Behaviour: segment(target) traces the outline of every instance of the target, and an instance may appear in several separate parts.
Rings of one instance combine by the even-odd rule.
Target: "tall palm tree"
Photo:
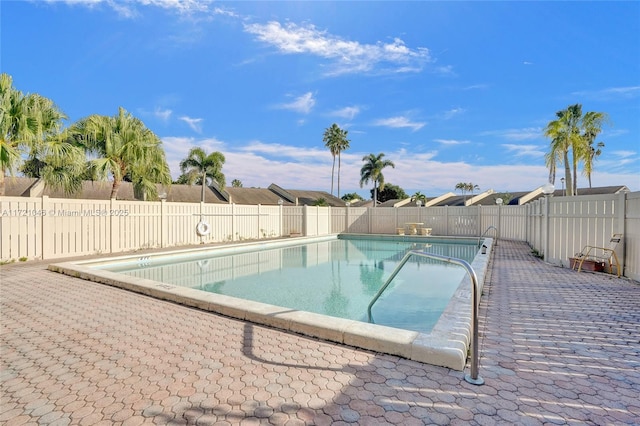
[[[138,190],[142,190],[145,198],[153,198],[157,196],[154,185],[150,185],[148,180],[153,180],[157,183],[169,185],[171,181],[162,146],[160,139],[139,120],[120,107],[117,115],[111,116],[92,115],[76,123],[70,130],[71,135],[76,141],[80,141],[87,151],[97,156],[91,163],[93,176],[99,179],[113,178],[111,198],[116,198],[120,186],[125,176],[131,179]]]
[[[555,184],[555,172],[556,164],[561,161],[564,165],[567,195],[572,196],[577,194],[577,169],[580,162],[584,164],[583,172],[588,178],[591,187],[591,175],[595,158],[601,154],[601,149],[605,144],[600,142],[594,146],[595,140],[602,129],[602,125],[609,119],[605,113],[595,112],[588,112],[583,115],[581,104],[570,105],[567,109],[555,113],[557,118],[549,123],[545,129],[545,136],[551,138],[550,150],[545,157],[545,161],[550,170],[550,182]],[[569,158],[569,152],[571,152],[571,162]]]
[[[594,146],[595,140],[602,130],[602,126],[608,119],[608,115],[600,112],[586,112],[582,120],[582,127],[583,131],[582,136],[585,142],[583,145],[584,151],[581,156],[584,165],[583,172],[588,178],[589,187],[592,188],[591,176],[593,169],[593,164],[596,158],[601,155],[603,146],[605,146],[603,142],[599,142]]]
[[[466,187],[467,191],[471,193],[472,199],[475,190],[480,190],[480,187],[476,184],[470,182],[466,184]]]
[[[333,157],[332,174],[331,193],[333,196],[333,187],[336,155],[338,158],[337,196],[340,197],[340,180],[341,158],[341,152],[349,148],[350,141],[347,138],[348,131],[342,129],[335,123],[324,131],[323,141],[325,145],[329,149]]]
[[[467,183],[461,182],[460,182],[455,185],[455,190],[460,190],[464,198],[464,196],[468,187]],[[466,202],[466,198],[465,196],[465,200]]]
[[[225,177],[222,171],[222,167],[225,161],[225,156],[221,153],[216,151],[208,154],[200,147],[194,147],[189,152],[187,158],[180,162],[180,166],[182,173],[186,175],[186,180],[188,184],[200,183],[202,187],[201,194],[201,201],[204,202],[205,190],[209,180],[213,180],[221,187],[225,187]]]
[[[67,118],[55,105],[52,101],[37,94],[24,94],[13,87],[12,77],[5,73],[1,73],[0,79],[0,196],[5,194],[5,177],[12,174],[20,162],[22,154],[36,155],[47,138],[59,133],[62,120]]]
[[[565,171],[565,181],[569,196],[575,195],[575,180],[572,175],[571,170],[572,165],[577,166],[577,149],[581,143],[580,139],[579,126],[582,115],[582,106],[578,103],[556,113],[556,119],[547,124],[544,135],[551,138],[551,149],[547,160],[552,161],[561,156]],[[569,152],[572,151],[572,162],[569,161]]]
[[[383,153],[376,155],[373,153],[363,157],[362,161],[365,162],[360,171],[361,176],[360,183],[360,188],[364,184],[370,181],[373,182],[374,190],[373,205],[376,206],[377,202],[377,188],[384,189],[384,178],[382,171],[384,168],[389,167],[395,168],[395,164],[390,160],[385,160],[382,158],[386,155]]]

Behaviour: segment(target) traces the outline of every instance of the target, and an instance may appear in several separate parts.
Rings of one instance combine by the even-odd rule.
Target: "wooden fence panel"
[[[340,233],[347,232],[348,227],[347,222],[347,212],[348,208],[332,207],[331,210],[331,216],[330,220],[331,226],[330,233]]]
[[[390,208],[380,207],[370,208],[369,213],[370,217],[369,219],[371,228],[369,232],[376,234],[392,234],[396,232],[397,224],[397,208],[389,207]]]
[[[162,228],[166,234],[161,246],[166,247],[197,244],[202,241],[196,232],[196,227],[200,219],[200,204],[188,203],[168,203],[164,201],[161,203],[163,214],[162,216],[163,222]],[[210,238],[216,238],[220,235],[218,231],[219,230],[213,217],[206,216],[205,218],[212,227],[210,235]]]
[[[48,214],[47,210],[43,210],[41,200],[37,199],[18,197],[0,197],[0,259],[36,258],[42,256],[42,241],[38,236],[42,231],[42,219]]]
[[[283,207],[283,230],[282,235],[285,236],[289,235],[293,233],[303,233],[303,214],[304,214],[302,206],[296,206],[294,207]]]
[[[43,203],[49,213],[43,223],[43,234],[47,235],[46,241],[43,252],[43,258],[57,258],[109,252],[113,252],[112,241],[110,232],[108,232],[111,209],[111,203],[107,200],[52,199],[47,197],[43,197]]]
[[[346,213],[347,217],[346,226],[346,230],[343,232],[354,233],[368,233],[370,228],[368,208],[364,207],[348,207]]]
[[[558,197],[549,198],[549,252],[545,260],[550,262],[569,266],[569,258],[580,252],[586,244],[601,247],[608,247],[612,234],[622,231],[623,223],[620,223],[616,210],[620,208],[624,209],[618,196],[613,198],[609,195],[597,195],[595,196]]]

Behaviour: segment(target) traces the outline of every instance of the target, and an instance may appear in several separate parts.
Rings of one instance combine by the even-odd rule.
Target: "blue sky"
[[[401,186],[410,195],[418,191],[431,197],[453,190],[457,182],[469,182],[499,192],[535,189],[546,182],[548,173],[543,160],[549,144],[542,131],[558,110],[579,102],[585,111],[607,112],[612,120],[598,139],[606,144],[592,175],[593,186],[624,185],[640,191],[640,2],[214,2],[194,0],[86,0],[1,2],[1,70],[12,75],[16,89],[52,98],[69,117],[68,124],[91,114],[115,115],[120,105],[140,119],[162,139],[174,179],[180,174],[178,164],[193,146],[224,153],[227,183],[239,178],[245,187],[267,187],[271,182],[290,189],[330,190],[332,158],[322,141],[324,130],[334,123],[349,131],[350,148],[342,154],[341,193],[357,192],[368,198],[370,186],[359,187],[362,156],[383,152],[397,167],[383,171],[386,182]],[[587,187],[587,180],[581,174],[578,186]]]

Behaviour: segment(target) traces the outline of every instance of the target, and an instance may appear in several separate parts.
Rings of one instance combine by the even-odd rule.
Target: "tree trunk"
[[[201,187],[201,202],[204,202],[205,200],[205,195],[206,177],[206,173],[207,172],[203,173]]]
[[[5,170],[3,169],[0,173],[0,196],[4,196],[5,194]]]
[[[114,176],[114,180],[110,197],[111,199],[115,199],[117,198],[117,194],[122,181],[120,180],[122,179],[116,179]]]
[[[340,179],[341,161],[341,157],[339,152],[338,155],[338,165],[337,184],[337,197],[340,198]]]
[[[333,157],[332,173],[331,188],[331,195],[333,195],[334,185],[335,166],[335,154]]]
[[[377,181],[374,180],[374,190],[373,207],[375,208],[377,205]]]
[[[568,196],[572,196],[574,195],[571,170],[569,163],[568,154],[568,150],[565,150],[563,154],[563,160],[565,168],[565,173],[566,187],[568,191],[567,197]]]
[[[577,160],[575,150],[572,153],[573,160],[572,164],[573,168],[573,184],[574,188],[573,191],[573,195],[578,195],[577,190]]]

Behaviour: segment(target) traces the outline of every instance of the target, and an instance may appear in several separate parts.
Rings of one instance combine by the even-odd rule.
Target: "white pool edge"
[[[92,268],[86,265],[94,265],[117,259],[139,259],[141,255],[130,255],[97,260],[56,263],[48,266],[49,270],[79,278],[120,288],[183,305],[304,335],[378,352],[390,354],[425,363],[463,371],[465,366],[472,333],[472,313],[471,304],[472,296],[471,281],[468,276],[463,279],[447,307],[430,333],[421,333],[290,309],[202,291]],[[471,265],[478,279],[478,302],[481,296],[494,239],[485,238],[486,254],[477,254]],[[207,251],[230,251],[245,249],[255,242],[231,246],[209,247]],[[150,257],[167,255],[178,256],[193,253],[194,249],[161,252],[145,255]],[[338,237],[337,236],[316,238],[299,238],[297,242],[321,241]],[[258,243],[276,246],[291,244],[291,240]]]

